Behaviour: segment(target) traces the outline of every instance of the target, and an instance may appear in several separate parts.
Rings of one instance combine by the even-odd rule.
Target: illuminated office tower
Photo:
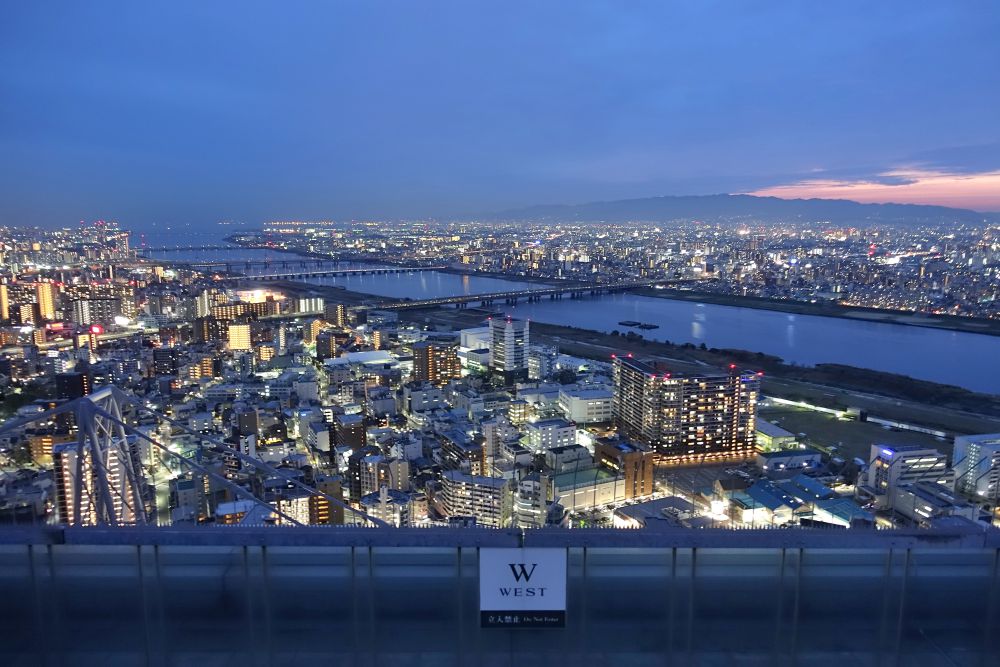
[[[490,366],[497,373],[503,375],[505,382],[528,379],[529,322],[507,317],[500,319],[495,318],[490,320],[491,347],[490,352]]]
[[[616,425],[622,435],[650,445],[658,457],[691,462],[746,458],[755,453],[755,419],[760,380],[757,374],[737,372],[734,367],[728,374],[680,376],[663,372],[630,358],[616,358],[613,365],[614,386],[613,411]]]
[[[414,363],[413,372],[414,379],[418,381],[429,381],[436,384],[446,384],[449,380],[459,378],[461,374],[461,367],[457,352],[457,344],[428,341],[413,344]]]
[[[9,290],[7,284],[0,284],[0,321],[4,321],[10,319],[10,299]]]

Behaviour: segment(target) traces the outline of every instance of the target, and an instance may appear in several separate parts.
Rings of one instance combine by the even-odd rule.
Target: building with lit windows
[[[345,304],[341,303],[326,302],[323,309],[325,321],[338,328],[345,328],[347,325],[347,314]]]
[[[44,320],[55,320],[58,303],[58,298],[59,290],[57,284],[50,282],[41,282],[36,284],[36,301],[38,305],[40,317]]]
[[[743,459],[753,456],[756,450],[755,422],[760,380],[758,374],[739,372],[733,366],[729,373],[713,375],[680,375],[662,371],[631,358],[617,357],[613,364],[614,391],[613,410],[616,425],[622,436],[649,444],[659,457],[679,461],[701,461]]]
[[[578,424],[588,424],[610,422],[613,418],[613,391],[607,386],[593,386],[591,387],[576,387],[562,388],[559,393],[559,407],[566,419]]]
[[[136,516],[126,499],[131,493],[123,468],[124,462],[120,460],[117,450],[109,449],[103,461],[93,462],[89,447],[83,450],[83,460],[80,464],[81,479],[77,485],[78,442],[53,444],[52,453],[56,498],[57,519],[63,523],[72,523],[77,499],[76,492],[79,487],[80,525],[89,526],[98,525],[100,512],[98,499],[99,477],[106,476],[108,487],[112,490],[111,499],[115,522],[123,524],[134,523]]]
[[[972,495],[996,501],[1000,493],[1000,433],[962,436],[955,437],[952,459],[957,490],[968,495]]]
[[[506,382],[512,382],[518,380],[526,380],[528,376],[529,325],[527,321],[507,317],[490,319],[490,336],[491,340],[490,355],[490,367],[498,374],[502,375]]]
[[[252,349],[251,333],[249,324],[230,324],[228,328],[228,346],[230,350],[237,351],[248,351]]]
[[[461,376],[461,367],[458,355],[458,345],[454,343],[447,343],[435,341],[424,341],[416,343],[412,346],[414,359],[413,364],[413,380],[418,381],[427,381],[436,384],[444,384]]]
[[[528,448],[535,452],[543,452],[548,449],[575,444],[576,432],[576,426],[563,419],[548,419],[525,424],[524,431],[526,436],[525,443]]]
[[[123,313],[121,300],[116,298],[92,298],[74,300],[71,305],[71,318],[74,323],[82,325],[90,325],[95,323],[108,324],[114,321],[115,317],[121,317]]]
[[[651,495],[654,491],[655,455],[647,445],[618,440],[596,440],[594,446],[594,458],[595,462],[611,471],[624,477],[626,499],[637,498]]]
[[[451,518],[475,518],[477,525],[495,528],[506,527],[510,522],[512,509],[510,488],[507,480],[501,478],[472,475],[455,470],[448,470],[441,473],[441,485],[442,503],[447,516]]]
[[[893,446],[872,444],[868,465],[859,478],[857,491],[860,498],[872,501],[876,509],[892,509],[895,491],[898,486],[914,484],[924,482],[942,484],[951,489],[954,483],[954,474],[948,465],[947,456],[937,450],[914,445],[897,447]]]

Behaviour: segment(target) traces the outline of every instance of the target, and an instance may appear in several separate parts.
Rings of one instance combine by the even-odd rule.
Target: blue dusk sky
[[[103,217],[138,230],[164,224],[472,215],[526,205],[669,195],[743,192],[942,204],[1000,211],[1000,1],[686,2],[477,2],[465,1],[171,2],[4,2],[0,12],[0,224],[58,227]]]

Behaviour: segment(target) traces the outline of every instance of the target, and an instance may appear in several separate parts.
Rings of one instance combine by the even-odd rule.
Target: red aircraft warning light
[[[92,334],[101,335],[104,331],[103,325],[95,324],[90,327],[90,331]]]

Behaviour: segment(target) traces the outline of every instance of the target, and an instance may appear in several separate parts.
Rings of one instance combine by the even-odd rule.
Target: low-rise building
[[[588,424],[610,422],[613,417],[612,411],[613,405],[613,393],[611,387],[601,386],[586,386],[561,389],[559,395],[559,407],[566,420],[579,424]]]

